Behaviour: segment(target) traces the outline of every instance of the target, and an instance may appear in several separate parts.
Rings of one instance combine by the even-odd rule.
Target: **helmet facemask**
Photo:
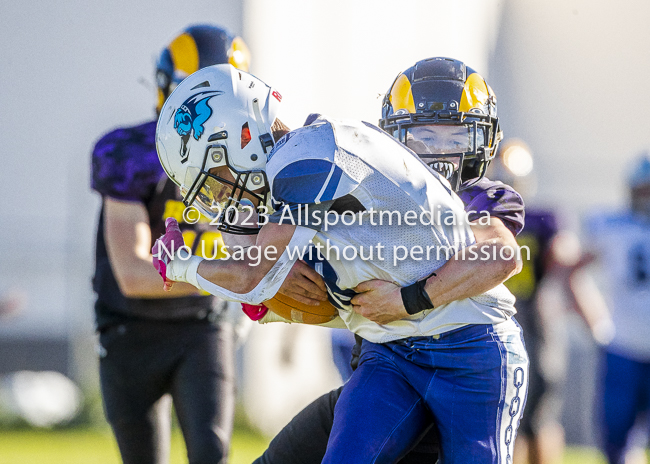
[[[398,110],[395,115],[388,116],[380,121],[380,127],[416,153],[425,163],[448,180],[455,191],[463,190],[477,183],[484,175],[488,164],[494,158],[496,135],[498,131],[498,119],[479,113],[469,113],[446,111],[413,114],[405,111],[401,114]],[[476,178],[471,184],[465,181]]]
[[[202,169],[188,168],[186,172],[186,181],[181,187],[183,202],[186,206],[194,206],[206,217],[215,221],[218,230],[232,234],[241,235],[249,235],[256,234],[260,231],[259,215],[268,213],[269,189],[265,172],[261,170],[240,171],[233,167],[229,160],[227,148],[223,145],[211,144],[206,147]],[[208,157],[218,163],[225,161],[224,165],[206,170]]]

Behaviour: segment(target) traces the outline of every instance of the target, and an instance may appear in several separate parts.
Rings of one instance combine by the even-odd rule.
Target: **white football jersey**
[[[603,290],[610,310],[616,333],[609,346],[612,350],[641,361],[650,361],[650,224],[630,214],[600,216],[591,220],[588,227],[590,244],[598,253]]]
[[[448,182],[429,168],[411,151],[376,127],[368,123],[339,121],[320,117],[315,123],[285,135],[268,156],[267,173],[276,210],[271,220],[275,222],[287,222],[290,216],[292,223],[318,230],[312,242],[320,251],[320,259],[315,249],[303,258],[325,278],[331,299],[349,329],[368,340],[379,343],[412,336],[434,335],[470,324],[492,324],[505,321],[515,313],[513,295],[502,285],[478,297],[458,301],[385,325],[379,325],[353,312],[348,300],[355,294],[352,289],[362,282],[373,279],[392,281],[403,287],[430,276],[460,249],[474,243],[475,239],[465,215],[463,202],[452,192]]]

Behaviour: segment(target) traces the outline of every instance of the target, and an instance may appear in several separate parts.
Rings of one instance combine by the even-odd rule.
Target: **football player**
[[[98,141],[92,153],[92,188],[103,196],[97,233],[96,264],[94,280],[96,324],[100,340],[100,379],[106,414],[115,434],[124,463],[164,463],[168,462],[172,398],[184,436],[189,460],[191,464],[226,462],[232,428],[234,408],[234,378],[233,329],[223,321],[225,302],[201,293],[189,285],[180,285],[171,294],[160,290],[158,276],[151,267],[150,243],[164,232],[164,218],[173,217],[179,220],[186,243],[199,253],[203,251],[210,254],[219,234],[208,230],[207,225],[183,221],[183,204],[175,186],[162,171],[155,149],[156,119],[140,125],[113,130]],[[245,43],[222,28],[210,25],[195,25],[183,30],[162,52],[157,62],[158,112],[173,89],[186,77],[202,67],[219,63],[230,63],[247,70],[249,58]]]
[[[465,204],[466,211],[471,212],[472,228],[479,245],[488,244],[498,246],[511,245],[515,235],[522,231],[524,206],[520,195],[508,185],[481,177],[492,156],[479,159],[476,153],[463,153],[464,163],[458,163],[461,154],[455,152],[450,157],[445,137],[451,129],[457,130],[463,127],[462,121],[457,119],[453,124],[458,124],[458,128],[441,127],[441,137],[436,137],[439,126],[433,125],[412,132],[429,135],[425,138],[409,138],[411,148],[433,168],[437,169],[458,187],[458,194]],[[402,120],[400,125],[404,130],[410,127],[411,119],[426,122],[426,111],[417,112],[411,100],[444,102],[448,108],[453,101],[461,102],[462,92],[475,93],[474,85],[485,86],[481,79],[472,78],[461,85],[454,85],[454,76],[431,67],[419,73],[418,80],[426,85],[412,85],[415,69],[424,67],[427,62],[449,60],[444,58],[433,58],[422,61],[400,74],[385,96],[383,102],[383,115],[379,126],[387,127],[390,133],[399,135],[395,122]],[[324,456],[333,420],[335,404],[344,386],[322,396],[306,407],[272,440],[267,450],[254,464],[299,464],[320,463]],[[463,282],[465,292],[459,298],[475,296],[481,285],[497,285],[503,282],[511,272],[511,263],[506,260],[470,261],[461,264],[452,259],[436,271],[437,276],[445,277],[447,271],[453,278],[454,266],[472,264],[476,270],[465,277],[471,282]],[[438,452],[437,433],[434,426],[421,442],[399,462],[404,463],[433,463]],[[375,305],[386,306],[377,292],[369,292],[353,297],[352,302],[360,301],[361,305],[354,308],[358,312]],[[370,317],[394,319],[393,310],[398,316],[403,309],[399,303],[387,309],[386,315],[376,312],[369,313]],[[492,226],[478,225],[478,218],[484,211],[489,213]],[[359,343],[355,348],[352,364],[357,365],[360,348]],[[503,233],[502,226],[506,227],[511,234]],[[448,161],[455,162],[452,166],[446,165]]]
[[[525,396],[528,362],[519,327],[512,319],[514,298],[502,285],[477,296],[434,305],[426,291],[427,278],[448,261],[452,253],[476,243],[459,198],[453,194],[449,183],[402,145],[373,125],[320,118],[306,127],[290,132],[275,117],[281,95],[254,77],[228,66],[214,66],[193,74],[182,83],[163,106],[157,131],[157,148],[165,171],[181,188],[186,202],[218,221],[220,229],[235,234],[257,233],[256,246],[240,250],[228,260],[205,260],[180,248],[179,232],[173,220],[168,220],[167,232],[154,246],[154,259],[168,288],[174,282],[188,282],[209,293],[255,305],[274,297],[300,253],[312,243],[325,258],[300,256],[322,273],[330,296],[347,328],[364,338],[358,367],[338,401],[330,441],[323,462],[374,462],[380,457],[390,463],[404,454],[430,423],[430,413],[437,420],[444,462],[506,462],[511,460],[512,447]],[[492,111],[488,88],[484,94],[465,95],[468,110],[451,115],[462,120],[465,134],[452,133],[456,147],[489,157],[496,142],[498,125]],[[396,281],[408,316],[380,326],[352,310],[351,300],[359,283],[371,279]],[[437,60],[423,64],[436,73],[446,68],[462,88],[476,73],[454,60]],[[264,211],[270,193],[276,211],[259,224],[253,210]],[[405,218],[381,226],[386,214]],[[455,113],[451,108],[431,107],[426,111]],[[423,259],[422,245],[438,252]]]
[[[628,179],[630,198],[630,210],[614,214],[600,214],[589,221],[589,238],[599,259],[604,285],[604,291],[611,314],[610,342],[605,348],[605,370],[602,391],[602,403],[604,410],[602,421],[604,448],[609,464],[622,463],[625,456],[628,435],[638,415],[647,409],[647,400],[650,394],[650,314],[648,310],[650,303],[650,247],[648,239],[650,228],[650,156],[645,152],[638,158]],[[608,321],[603,317],[602,326]]]

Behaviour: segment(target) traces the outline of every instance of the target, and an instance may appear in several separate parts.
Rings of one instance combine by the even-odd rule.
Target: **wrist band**
[[[427,279],[423,279],[409,286],[401,288],[401,295],[404,306],[408,314],[413,315],[428,309],[433,309],[434,307],[425,289]]]

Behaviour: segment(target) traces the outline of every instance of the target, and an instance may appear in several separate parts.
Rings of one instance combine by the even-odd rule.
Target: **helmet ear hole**
[[[248,122],[246,122],[242,125],[241,136],[241,149],[245,148],[251,140],[251,136],[249,127]]]

